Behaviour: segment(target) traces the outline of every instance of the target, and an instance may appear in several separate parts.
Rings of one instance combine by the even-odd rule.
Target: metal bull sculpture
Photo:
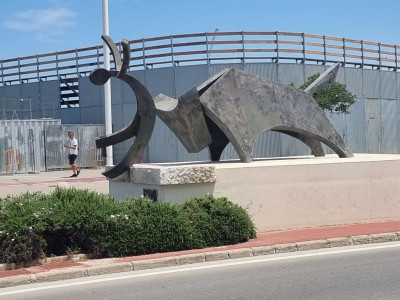
[[[102,174],[111,179],[122,174],[134,164],[149,142],[155,124],[156,114],[171,129],[190,153],[197,153],[208,146],[212,161],[218,161],[225,147],[231,142],[243,162],[252,162],[253,147],[258,136],[267,130],[280,132],[298,139],[310,147],[314,156],[325,156],[320,142],[328,146],[341,157],[349,157],[353,156],[322,110],[311,95],[335,80],[339,64],[335,64],[324,73],[304,91],[250,74],[234,68],[224,70],[210,78],[198,87],[193,88],[177,99],[161,94],[153,99],[147,89],[137,80],[127,73],[130,60],[130,48],[127,40],[122,40],[123,60],[113,41],[107,36],[101,36],[108,45],[114,58],[115,70],[96,69],[89,75],[93,84],[102,85],[111,77],[119,78],[131,87],[137,97],[137,112],[131,123],[121,130],[96,140],[96,147],[101,148],[121,142],[135,136],[135,140],[124,159],[111,169]]]

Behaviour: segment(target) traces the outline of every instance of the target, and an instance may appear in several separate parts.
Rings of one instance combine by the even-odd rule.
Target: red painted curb
[[[256,238],[240,244],[209,248],[180,251],[171,252],[119,258],[112,260],[113,263],[124,262],[130,262],[153,259],[171,257],[183,255],[205,253],[213,251],[223,251],[237,249],[276,245],[281,244],[318,240],[372,234],[395,232],[400,232],[400,221],[389,221],[383,222],[345,225],[298,229],[281,231],[277,231],[258,233]],[[84,267],[89,265],[84,262],[60,261],[22,269],[0,271],[0,278],[10,277],[20,275],[34,274],[48,271],[54,269],[62,269],[72,267],[80,266]]]

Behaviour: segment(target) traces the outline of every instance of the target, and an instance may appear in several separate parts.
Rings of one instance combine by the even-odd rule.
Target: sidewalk
[[[83,260],[81,256],[76,256],[73,261],[68,261],[66,257],[52,258],[50,262],[34,267],[12,270],[0,269],[0,288],[31,283],[54,281],[113,273],[125,272],[203,262],[271,254],[335,247],[374,243],[400,241],[400,221],[385,222],[325,227],[258,233],[257,238],[241,244],[212,248],[173,252],[129,257],[88,260]]]
[[[68,177],[73,174],[71,170],[58,171],[42,172],[38,174],[30,174],[26,173],[22,174],[0,175],[0,198],[28,192],[39,192],[48,193],[54,190],[58,186],[66,188],[73,187],[80,189],[87,189],[101,193],[109,193],[108,184],[105,184],[106,178],[101,173],[105,169],[82,169],[79,177],[75,178]]]

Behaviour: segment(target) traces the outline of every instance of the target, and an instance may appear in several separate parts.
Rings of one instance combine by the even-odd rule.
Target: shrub
[[[174,251],[244,242],[255,236],[254,226],[245,210],[223,198],[218,199],[211,197],[191,199],[180,206],[162,202],[154,202],[145,198],[128,198],[122,201],[117,201],[112,197],[85,190],[66,189],[56,189],[51,195],[33,194],[25,194],[19,197],[0,200],[0,263],[28,263],[45,255],[60,255],[77,250],[100,257],[111,257],[146,254],[159,252]]]
[[[65,189],[56,189],[51,195],[53,206],[52,210],[46,216],[46,229],[44,233],[44,237],[47,243],[46,253],[58,255],[64,254],[69,250],[77,250],[88,253],[93,253],[96,249],[96,245],[93,239],[93,233],[102,232],[109,216],[115,214],[119,211],[119,205],[112,197],[87,190]]]
[[[346,85],[337,82],[333,82],[322,89],[314,93],[313,96],[316,101],[323,110],[327,110],[331,112],[342,113],[348,113],[351,105],[355,103],[355,96],[350,93],[346,88]],[[321,74],[317,73],[307,78],[307,81],[302,85],[298,88],[303,90],[313,83]]]
[[[46,242],[42,235],[45,225],[41,217],[45,212],[41,208],[48,203],[48,196],[37,194],[25,194],[15,198],[8,198],[0,201],[0,262],[5,263],[27,264],[31,261],[37,260],[43,256],[45,252]]]
[[[114,256],[139,255],[143,254],[191,249],[200,245],[196,240],[196,235],[189,221],[184,214],[182,214],[178,206],[169,203],[157,202],[155,203],[148,199],[144,198],[129,198],[121,203],[121,208],[119,214],[109,215],[102,230],[98,231],[96,237],[100,253],[107,257]]]
[[[256,234],[254,225],[250,218],[244,209],[237,205],[229,201],[225,198],[216,198],[209,196],[202,198],[195,198],[184,203],[182,207],[183,212],[185,213],[192,222],[192,224],[199,233],[201,237],[203,247],[217,246],[244,242],[251,238],[254,238]]]

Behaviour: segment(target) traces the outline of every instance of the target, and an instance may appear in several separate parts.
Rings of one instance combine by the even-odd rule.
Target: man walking
[[[69,153],[68,157],[72,170],[74,174],[69,177],[76,177],[80,174],[80,170],[76,164],[75,163],[76,158],[77,160],[78,152],[78,142],[76,138],[74,137],[74,133],[70,131],[69,133],[68,131],[68,136],[70,140],[69,145],[65,144],[64,145],[65,148],[69,148]]]

